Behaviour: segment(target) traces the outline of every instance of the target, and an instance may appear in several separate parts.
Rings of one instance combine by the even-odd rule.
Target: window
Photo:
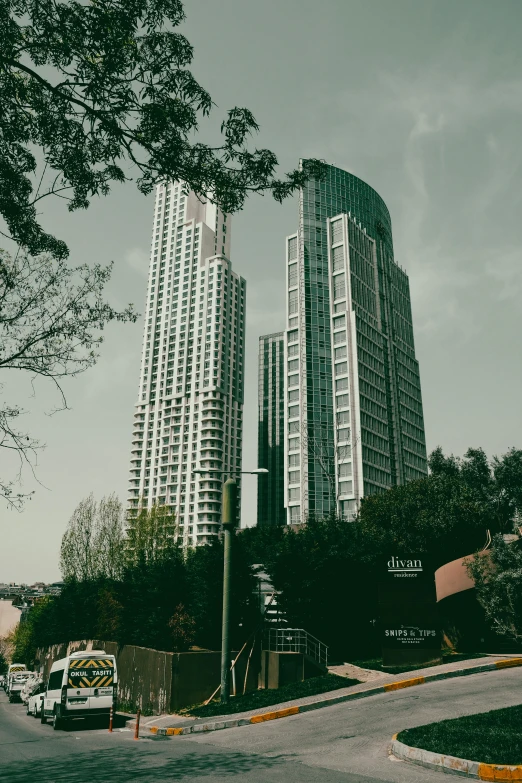
[[[297,389],[295,390],[289,391],[288,396],[288,401],[290,402],[294,402],[299,400],[299,390]]]
[[[288,446],[290,451],[299,449],[300,443],[300,439],[298,438],[290,438],[288,442]]]
[[[341,347],[337,348],[334,349],[334,357],[336,360],[341,359],[347,356],[347,349],[346,345]]]
[[[289,501],[293,501],[300,500],[300,487],[296,487],[294,488],[290,488],[289,491]]]
[[[50,674],[48,683],[47,690],[51,691],[60,690],[62,686],[62,682],[64,673],[64,669],[60,669]]]
[[[334,332],[334,344],[337,344],[346,342],[346,334],[344,330],[339,332]]]
[[[289,508],[290,516],[290,522],[291,524],[295,524],[299,523],[300,519],[300,507],[298,506],[293,506]]]
[[[293,359],[288,362],[288,371],[290,372],[297,371],[299,368],[299,360],[297,359]]]
[[[298,293],[297,289],[293,289],[293,290],[289,292],[289,316],[298,312]]]
[[[344,249],[342,245],[341,246],[333,248],[332,253],[333,270],[334,272],[342,270],[344,266]]]
[[[350,429],[348,428],[342,428],[338,430],[338,441],[341,442],[349,442],[350,438]]]
[[[299,346],[297,345],[293,345],[288,347],[288,355],[289,357],[298,355],[299,351]]]
[[[289,471],[288,475],[288,479],[290,484],[295,483],[299,483],[300,479],[300,473],[299,469],[294,471]]]
[[[340,362],[335,365],[335,374],[338,375],[346,374],[348,371],[347,362]]]
[[[293,330],[288,332],[288,341],[289,343],[298,341],[298,330]]]
[[[338,396],[337,397],[337,407],[348,407],[349,405],[349,395],[347,394],[342,394]]]
[[[337,220],[331,223],[331,231],[332,243],[334,244],[342,240],[342,220]]]
[[[293,421],[295,422],[290,422],[288,426],[288,430],[289,434],[292,433],[296,433],[300,431],[299,428],[299,422],[297,421]]]
[[[333,328],[336,329],[343,327],[345,324],[345,317],[343,314],[342,316],[338,316],[333,319]],[[344,275],[343,277],[343,283],[344,281]]]
[[[353,463],[349,462],[347,463],[343,463],[339,465],[339,476],[340,478],[344,477],[348,477],[352,475],[352,464]]]
[[[299,376],[297,375],[290,375],[288,379],[288,386],[289,388],[300,385],[299,384]]]
[[[347,390],[348,388],[348,378],[342,378],[335,381],[336,389],[336,391],[340,391]]]
[[[298,282],[297,269],[298,265],[295,263],[289,265],[288,270],[288,283],[289,287],[296,286]]]
[[[299,405],[295,405],[297,406],[292,406],[288,408],[288,412],[289,418],[295,418],[299,417]]]
[[[353,492],[353,485],[352,481],[343,481],[339,483],[339,493],[343,495],[350,494]]]
[[[344,273],[334,276],[334,299],[339,299],[345,297],[346,293],[345,281],[345,277]],[[334,329],[335,327],[335,322],[339,319],[335,318],[334,321]]]
[[[300,454],[292,454],[288,456],[289,462],[289,467],[299,467],[300,465]]]
[[[342,516],[347,517],[353,517],[356,512],[356,505],[355,500],[350,500],[346,501],[342,501],[340,505],[341,511]]]
[[[350,423],[350,412],[348,411],[342,411],[337,413],[337,422],[339,425],[348,424]]]
[[[297,237],[293,237],[288,240],[288,256],[289,260],[293,260],[297,258]]]

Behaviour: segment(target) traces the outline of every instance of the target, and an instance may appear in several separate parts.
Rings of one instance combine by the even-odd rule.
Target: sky
[[[483,447],[489,457],[522,445],[522,222],[520,218],[522,195],[522,52],[519,42],[522,8],[520,0],[333,0],[219,0],[187,0],[187,19],[179,29],[195,47],[191,71],[217,104],[209,120],[201,120],[201,141],[219,143],[219,125],[230,107],[249,107],[262,128],[251,144],[273,150],[279,159],[279,174],[297,167],[299,157],[319,157],[362,178],[382,196],[391,214],[396,262],[409,274],[417,359],[420,367],[428,453],[440,444],[445,452],[461,455],[470,447]],[[47,446],[39,455],[35,481],[27,470],[23,475],[23,491],[37,490],[21,514],[0,506],[0,583],[59,580],[59,543],[77,503],[92,492],[97,499],[113,492],[126,499],[134,405],[137,400],[143,322],[108,326],[97,366],[64,385],[70,410],[49,415],[59,401],[49,384],[3,374],[3,397],[26,408],[23,425]],[[243,210],[232,217],[232,266],[247,282],[246,345],[243,470],[257,468],[257,349],[259,336],[284,328],[284,238],[297,229],[297,196],[279,205],[269,196],[251,196]],[[107,298],[119,308],[132,301],[141,313],[144,308],[154,197],[143,197],[131,182],[115,187],[109,196],[94,201],[88,210],[69,214],[58,201],[43,201],[43,226],[69,243],[71,264],[115,261]],[[256,524],[256,478],[244,476],[242,526]],[[16,473],[17,464],[0,454],[0,469],[3,477]]]

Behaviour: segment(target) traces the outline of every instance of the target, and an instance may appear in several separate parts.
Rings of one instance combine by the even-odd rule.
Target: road
[[[157,783],[185,781],[192,783],[253,783],[442,783],[442,773],[388,759],[388,749],[392,735],[402,729],[429,722],[522,703],[522,671],[516,668],[426,684],[415,688],[379,695],[276,721],[197,736],[170,738],[144,738],[134,742],[132,731],[118,729],[110,735],[106,729],[75,723],[69,732],[56,731],[27,716],[23,706],[9,704],[4,693],[0,690],[0,783]]]

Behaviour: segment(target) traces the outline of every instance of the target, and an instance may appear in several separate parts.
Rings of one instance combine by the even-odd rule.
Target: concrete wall
[[[327,669],[317,664],[309,658],[301,653],[277,652],[262,650],[261,655],[260,668],[258,682],[258,687],[262,689],[276,689],[294,682],[300,682],[306,679],[323,675],[327,673]]]
[[[160,651],[130,645],[119,648],[116,643],[98,640],[84,640],[37,651],[38,669],[47,677],[53,662],[77,650],[103,649],[107,653],[116,655],[118,677],[118,699],[121,705],[126,703],[152,714],[171,713],[188,706],[202,702],[210,697],[220,682],[220,653],[211,651],[176,653]],[[248,655],[248,649],[241,656],[236,666],[236,692],[242,694]],[[259,669],[259,655],[254,651],[248,671],[247,690],[256,689]],[[232,652],[232,659],[238,654]]]

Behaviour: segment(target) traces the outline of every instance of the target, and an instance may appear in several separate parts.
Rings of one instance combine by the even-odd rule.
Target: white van
[[[117,676],[115,656],[107,654],[102,650],[76,652],[63,659],[54,662],[51,668],[44,697],[40,722],[45,723],[52,718],[54,729],[64,728],[71,719],[105,715],[109,718],[110,708],[116,708]]]

